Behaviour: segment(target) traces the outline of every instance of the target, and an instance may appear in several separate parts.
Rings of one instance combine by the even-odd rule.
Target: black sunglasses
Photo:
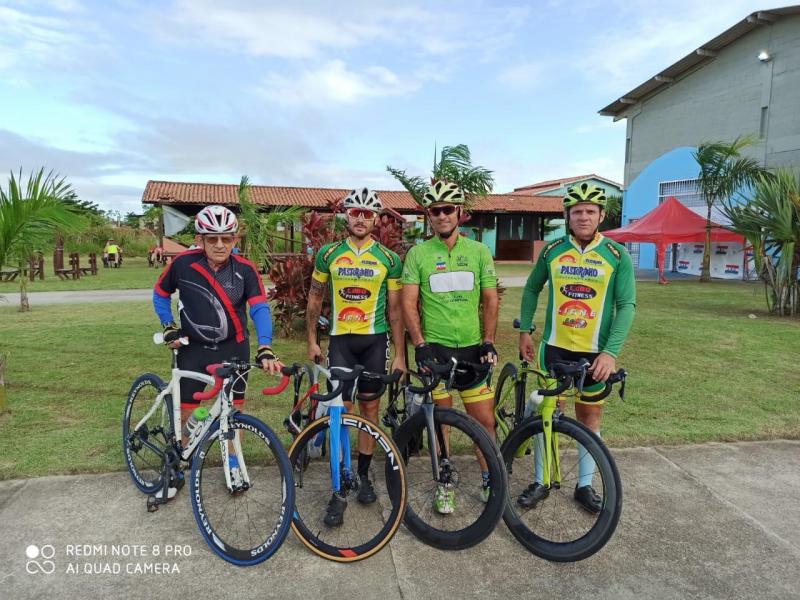
[[[434,217],[437,217],[443,214],[447,216],[452,215],[456,211],[457,207],[453,205],[447,205],[434,207],[429,208],[429,214]]]

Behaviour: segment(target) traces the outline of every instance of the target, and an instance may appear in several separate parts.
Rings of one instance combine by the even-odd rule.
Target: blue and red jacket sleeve
[[[154,286],[153,293],[153,306],[162,326],[174,321],[171,309],[171,294],[176,290],[173,278],[174,269],[172,267],[174,262],[166,266]]]

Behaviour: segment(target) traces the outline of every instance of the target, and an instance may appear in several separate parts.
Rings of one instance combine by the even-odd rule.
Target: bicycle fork
[[[348,490],[352,488],[352,477],[350,443],[349,436],[346,428],[342,426],[342,416],[344,412],[344,406],[331,406],[328,411],[329,417],[329,454],[332,488],[334,492],[341,493],[343,482]]]
[[[545,396],[541,404],[539,413],[542,420],[543,433],[534,435],[535,453],[535,465],[537,469],[541,466],[542,485],[546,488],[554,487],[559,489],[561,484],[560,459],[558,449],[558,435],[552,428],[553,417],[558,407],[558,396]]]

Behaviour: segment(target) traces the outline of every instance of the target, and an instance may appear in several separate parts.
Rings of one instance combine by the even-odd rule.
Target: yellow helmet
[[[596,185],[585,182],[579,185],[573,186],[568,189],[563,199],[563,205],[565,210],[579,203],[588,203],[597,205],[604,209],[606,207],[607,201],[604,190]]]
[[[465,203],[465,199],[461,190],[457,184],[448,182],[444,180],[440,180],[434,182],[423,197],[422,202],[423,207],[427,208],[432,205],[438,203],[444,203],[457,205],[461,205]]]

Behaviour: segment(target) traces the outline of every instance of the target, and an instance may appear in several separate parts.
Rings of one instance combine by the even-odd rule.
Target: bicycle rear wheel
[[[515,538],[534,554],[551,561],[570,562],[584,559],[600,550],[614,533],[622,511],[622,486],[620,476],[612,456],[601,440],[582,424],[562,415],[552,423],[553,436],[552,453],[557,456],[561,478],[560,485],[552,484],[547,495],[531,508],[524,507],[517,501],[525,488],[533,483],[537,456],[543,454],[543,426],[541,417],[527,419],[511,432],[502,447],[502,454],[508,470],[508,500],[503,518]],[[588,472],[592,474],[591,484],[602,500],[602,508],[595,514],[586,511],[574,498],[581,458],[588,460],[585,453],[590,457]],[[527,455],[521,450],[528,447],[534,450]],[[591,460],[596,466],[591,470]]]
[[[172,431],[171,419],[172,415],[171,397],[167,396],[143,424],[136,427],[153,406],[159,393],[165,388],[164,382],[156,375],[148,373],[140,376],[133,383],[128,393],[122,419],[122,438],[125,463],[133,481],[139,490],[147,494],[153,494],[161,487],[162,473],[161,475],[162,461],[167,450],[168,440]]]
[[[255,565],[269,558],[281,545],[289,531],[294,495],[294,486],[288,457],[275,433],[262,422],[251,416],[239,413],[229,418],[229,427],[240,439],[241,451],[236,453],[239,467],[231,477],[239,483],[234,492],[229,489],[222,464],[222,452],[218,420],[211,428],[198,447],[193,458],[190,481],[191,499],[194,516],[203,537],[211,549],[224,560],[240,566]]]
[[[437,439],[448,439],[445,443],[438,442],[436,454],[440,470],[440,481],[434,480],[424,412],[419,412],[404,422],[397,430],[396,441],[401,456],[407,456],[408,504],[404,521],[409,530],[422,541],[436,548],[447,550],[465,549],[478,544],[492,532],[501,517],[505,503],[506,475],[499,449],[481,425],[469,416],[453,409],[436,407],[433,412]],[[438,495],[452,492],[455,506],[453,512],[444,514],[433,504]],[[481,467],[475,453],[476,446],[486,460],[489,477],[487,502],[483,499]],[[415,440],[423,440],[422,448],[413,448]]]
[[[517,411],[516,393],[518,372],[516,366],[509,362],[504,365],[499,375],[494,394],[495,428],[496,443],[499,445],[503,442],[515,425],[515,419]]]
[[[332,493],[331,484],[330,462],[327,456],[308,450],[318,434],[323,431],[329,439],[330,416],[326,416],[312,423],[296,438],[289,451],[289,458],[295,473],[302,471],[302,479],[296,476],[295,510],[292,522],[292,529],[301,541],[311,550],[324,558],[340,562],[351,562],[367,558],[385,546],[396,532],[402,520],[406,501],[405,468],[393,440],[372,422],[358,415],[347,413],[342,415],[342,430],[349,435],[353,472],[343,474],[340,493],[344,495],[347,501],[343,524],[331,527],[324,524],[323,519]],[[373,485],[377,500],[369,504],[361,504],[355,499],[361,483],[355,471],[357,447],[357,433],[364,430],[375,439],[376,443],[368,477]]]

